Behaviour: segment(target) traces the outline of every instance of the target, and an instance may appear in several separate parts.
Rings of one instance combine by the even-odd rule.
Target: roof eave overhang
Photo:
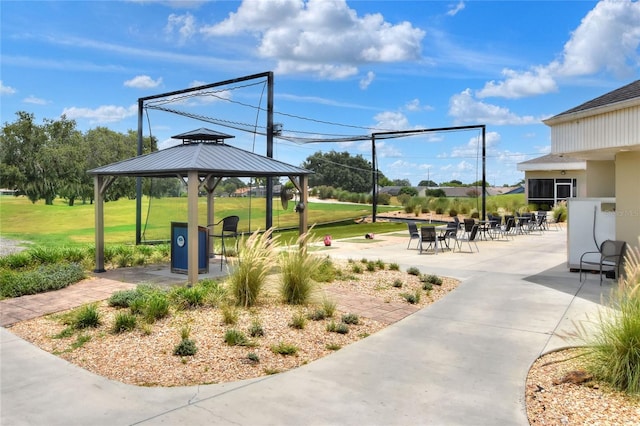
[[[586,118],[607,113],[612,112],[631,107],[640,106],[640,97],[630,99],[605,105],[575,112],[557,115],[548,119],[542,120],[544,124],[551,126]]]

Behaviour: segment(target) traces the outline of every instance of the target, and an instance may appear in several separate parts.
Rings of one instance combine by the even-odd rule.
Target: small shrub
[[[43,265],[31,270],[21,271],[15,271],[7,270],[0,272],[0,297],[7,298],[18,297],[24,295],[36,294],[53,290],[64,288],[85,278],[85,273],[81,265],[75,264],[67,264],[59,263],[57,264]]]
[[[287,343],[280,341],[278,344],[271,346],[271,351],[274,353],[282,355],[294,355],[297,353],[298,349],[295,345]]]
[[[257,319],[253,319],[249,327],[248,331],[250,336],[253,337],[261,337],[265,335],[264,330],[259,320]]]
[[[128,290],[120,290],[113,293],[108,300],[109,306],[113,307],[124,308],[128,308],[135,299],[141,299],[145,296],[141,292],[136,289],[130,289]]]
[[[407,273],[410,275],[419,276],[421,275],[420,270],[416,267],[410,267],[407,269]]]
[[[396,278],[392,284],[392,286],[395,288],[401,288],[403,285],[404,284],[402,280]]]
[[[100,315],[96,304],[92,304],[90,305],[86,305],[81,307],[76,311],[75,316],[73,323],[74,327],[78,329],[91,328],[95,328],[99,326],[101,322],[100,319]]]
[[[361,274],[363,271],[362,265],[354,263],[352,266],[351,271],[356,274]]]
[[[384,262],[380,259],[377,259],[375,263],[376,267],[381,270],[385,270],[386,266]]]
[[[324,347],[329,350],[336,351],[340,349],[341,349],[341,345],[333,343],[329,343]]]
[[[425,282],[440,286],[443,282],[441,278],[439,276],[432,274],[428,274],[430,275],[424,275],[421,279],[422,282]]]
[[[22,252],[13,253],[6,256],[0,257],[0,267],[8,268],[14,270],[24,268],[31,265],[34,261],[31,255],[28,251],[20,251]]]
[[[359,318],[357,314],[349,313],[348,314],[344,314],[342,317],[342,322],[346,324],[350,324],[357,325],[359,324]]]
[[[155,293],[150,296],[145,302],[142,314],[144,318],[148,323],[152,323],[167,316],[169,313],[169,302],[166,293]]]
[[[326,325],[326,330],[330,332],[334,332],[340,334],[347,334],[349,331],[348,325],[342,322],[338,323],[332,321]]]
[[[305,328],[307,319],[305,315],[301,312],[300,312],[293,314],[293,315],[289,324],[290,327],[301,330]]]
[[[330,257],[326,256],[319,264],[317,270],[312,272],[312,279],[318,282],[333,282],[338,274],[338,271],[332,261]]]
[[[400,267],[398,263],[390,263],[389,266],[389,270],[394,271],[399,271],[400,269]]]
[[[204,305],[206,292],[206,290],[202,285],[198,285],[191,287],[175,287],[170,293],[170,298],[180,309],[192,309]]]
[[[228,325],[232,325],[237,323],[239,318],[239,313],[238,309],[234,306],[230,304],[226,304],[222,306],[221,311],[223,319],[223,323]]]
[[[455,217],[459,214],[458,213],[455,209],[450,209],[449,212],[449,216],[451,217]]]
[[[310,320],[317,321],[324,320],[327,316],[324,310],[319,308],[310,312],[307,316]]]
[[[118,312],[115,317],[115,321],[112,327],[112,333],[121,333],[127,331],[131,331],[135,329],[137,324],[137,320],[136,316],[126,312]]]
[[[412,304],[416,304],[420,302],[421,298],[421,294],[419,289],[412,293],[402,293],[401,295],[408,303]]]
[[[322,308],[324,311],[326,315],[326,317],[333,317],[334,314],[337,308],[337,306],[336,302],[330,299],[324,298],[322,302]]]
[[[188,339],[182,339],[178,345],[174,348],[173,355],[180,356],[192,356],[196,354],[197,350],[196,344],[193,340],[186,338]]]
[[[427,281],[424,281],[422,285],[422,289],[428,291],[434,290],[433,289],[433,284]]]
[[[366,263],[366,268],[368,272],[375,272],[376,270],[376,263],[372,261],[370,261]]]
[[[253,363],[259,363],[260,361],[260,359],[258,355],[257,354],[253,352],[249,352],[247,355],[247,359]]]
[[[249,340],[244,333],[236,329],[228,329],[225,333],[224,339],[225,343],[231,346],[246,346],[250,344]]]

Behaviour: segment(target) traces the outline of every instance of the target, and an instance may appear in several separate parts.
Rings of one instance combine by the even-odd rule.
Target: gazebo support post
[[[212,236],[213,232],[214,220],[214,198],[213,194],[215,189],[218,185],[221,182],[222,178],[209,175],[206,179],[204,184],[204,188],[207,192],[207,224],[209,236],[208,240],[209,242],[208,252],[209,258],[215,257],[214,252],[214,241]]]
[[[100,175],[94,175],[94,198],[95,206],[94,210],[95,218],[95,262],[96,266],[94,270],[95,273],[101,273],[106,272],[104,262],[104,248],[105,244],[104,237],[104,194],[108,188],[115,179],[114,177],[107,177]]]
[[[188,285],[195,285],[198,281],[198,245],[199,241],[198,234],[198,193],[199,185],[198,172],[194,170],[188,172],[188,232],[188,247],[187,252],[188,262]]]

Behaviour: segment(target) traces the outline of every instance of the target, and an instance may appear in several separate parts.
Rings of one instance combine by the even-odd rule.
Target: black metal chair
[[[442,234],[437,237],[439,242],[444,242],[447,249],[450,249],[450,240],[453,239],[455,240],[458,232],[458,225],[454,222],[448,222],[446,229]],[[439,246],[442,248],[442,245]]]
[[[218,234],[214,233],[210,236],[221,239],[221,257],[220,264],[222,270],[223,259],[227,259],[227,255],[225,242],[225,238],[234,238],[236,241],[236,252],[238,241],[237,239],[238,235],[237,230],[239,219],[239,217],[232,215],[233,216],[228,216],[222,219],[213,225],[214,227],[222,224],[221,229]]]
[[[626,250],[626,241],[604,240],[600,246],[598,251],[592,251],[583,253],[580,258],[580,281],[582,282],[583,265],[599,265],[600,285],[602,285],[603,273],[612,270],[614,271],[614,279],[616,279],[620,276],[620,272],[623,263]],[[588,259],[584,259],[586,255]],[[585,272],[585,280],[586,278],[586,270]],[[595,254],[596,256],[591,256]]]
[[[410,239],[407,246],[407,249],[411,248],[410,247],[411,242],[416,238],[419,242],[420,240],[420,233],[416,224],[417,223],[411,222],[407,222],[409,234],[410,234]],[[418,245],[417,249],[419,247],[419,243],[418,241]]]
[[[435,255],[437,254],[438,248],[438,238],[436,232],[435,226],[424,226],[420,228],[420,236],[421,236],[419,245],[420,253],[421,254],[423,250],[427,250],[432,247],[433,247]],[[424,243],[429,243],[425,249],[424,247]]]
[[[473,249],[471,245],[472,241],[475,246],[477,251],[480,252],[476,241],[479,227],[479,225],[475,223],[471,227],[470,233],[465,232],[461,234],[456,236],[456,244],[461,252],[462,242],[467,242],[470,248],[470,251],[473,252]],[[455,245],[454,250],[455,252]]]

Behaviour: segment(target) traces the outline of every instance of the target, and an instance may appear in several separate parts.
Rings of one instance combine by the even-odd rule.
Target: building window
[[[576,197],[577,191],[577,179],[563,178],[561,179],[528,179],[528,204],[532,204],[537,205],[540,210],[548,210],[554,205],[569,198]]]

